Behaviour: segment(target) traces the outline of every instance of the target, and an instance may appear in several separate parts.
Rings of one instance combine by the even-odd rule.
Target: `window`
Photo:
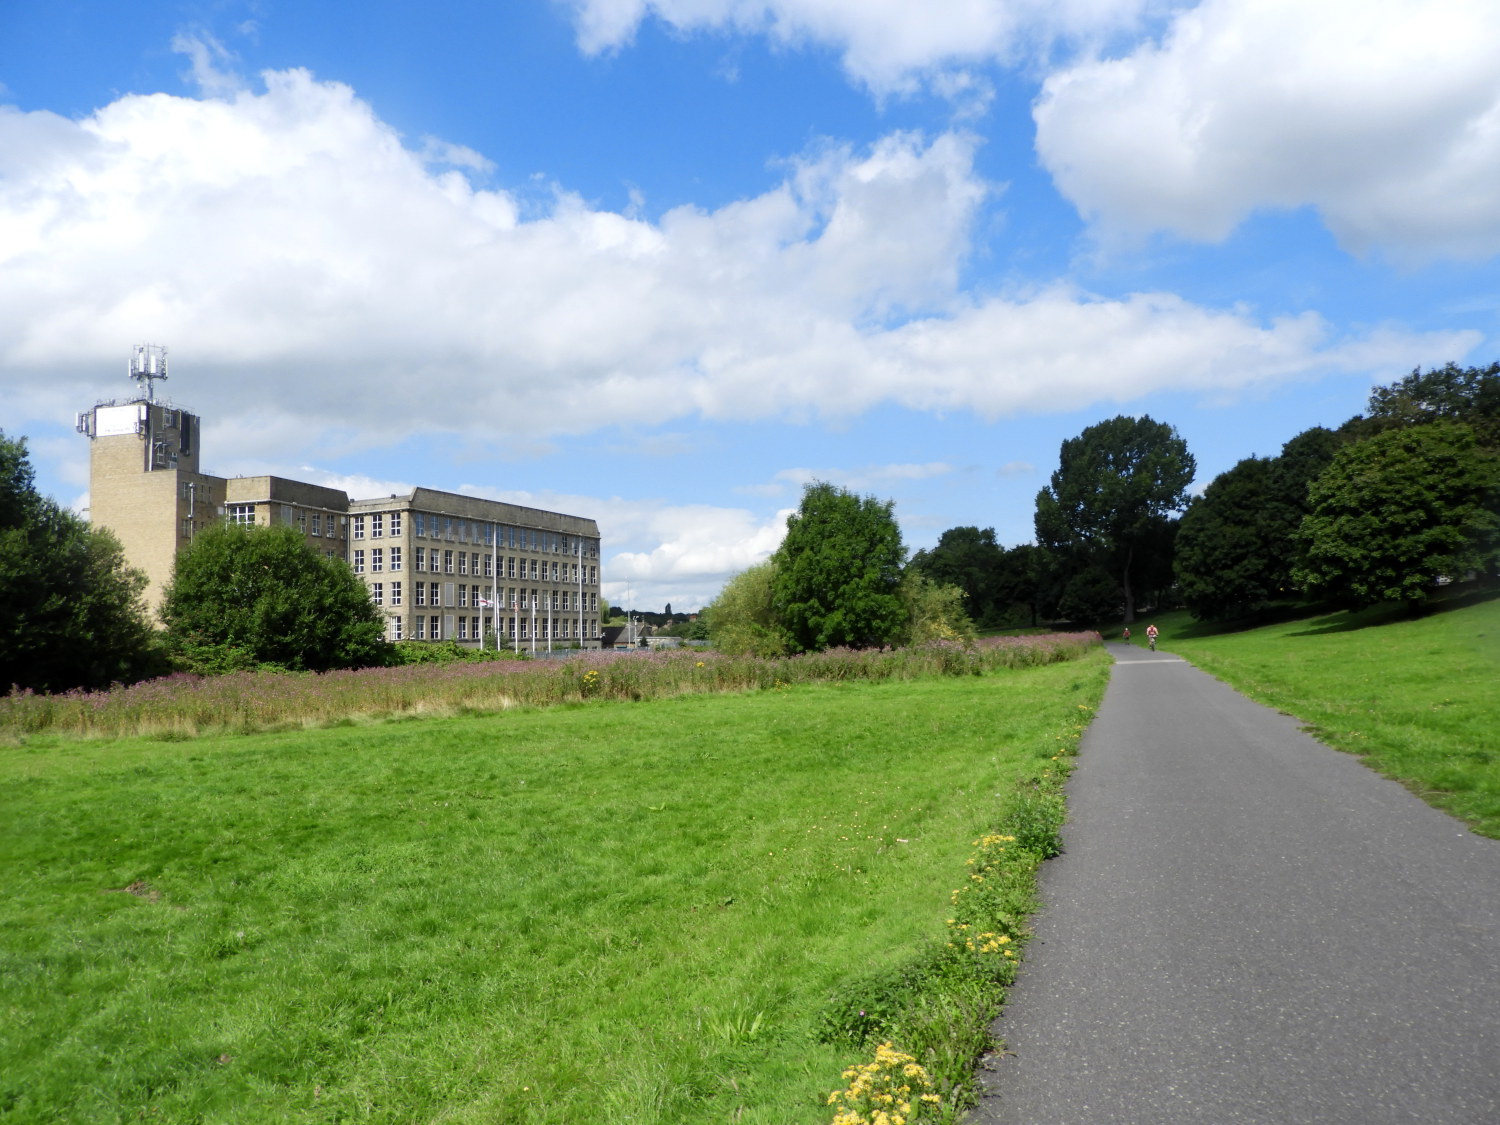
[[[403,620],[400,616],[389,618],[389,634],[390,640],[400,642],[403,638]]]
[[[450,574],[454,574],[454,552],[451,550],[444,550],[444,573]]]
[[[516,569],[516,561],[514,556],[507,556],[506,563],[506,571],[505,576],[512,579],[516,577],[515,571]]]
[[[455,537],[454,519],[448,517],[443,517],[443,527],[444,533],[442,537],[448,541],[453,541]]]
[[[456,640],[468,640],[467,618],[460,615],[457,619],[457,623]]]
[[[534,558],[530,560],[530,578],[534,581],[538,580],[539,561]]]
[[[384,513],[375,513],[370,516],[370,538],[376,538],[383,537],[384,533]]]
[[[468,553],[464,551],[457,551],[458,573],[462,575],[468,574]]]
[[[489,554],[484,555],[483,572],[484,576],[488,578],[493,577],[493,556]]]
[[[304,510],[298,509],[295,512],[295,523],[299,532],[305,536],[307,533],[307,514]]]
[[[420,572],[426,570],[426,552],[425,548],[419,546],[414,548],[414,570]]]
[[[417,615],[413,618],[414,626],[414,639],[419,640],[424,640],[426,636],[425,619],[424,615]]]
[[[365,569],[365,550],[356,550],[352,552],[352,565],[355,573],[364,573]]]
[[[414,604],[417,606],[426,606],[426,584],[422,582],[416,582],[414,585]]]
[[[384,551],[380,548],[371,549],[370,556],[370,568],[372,572],[382,572],[384,563]]]
[[[431,606],[436,607],[441,604],[440,597],[440,586],[438,582],[429,583],[429,597]]]
[[[457,606],[465,608],[468,606],[468,587],[463,584],[457,584]]]
[[[455,623],[453,615],[445,615],[443,626],[448,635],[452,635]]]
[[[471,634],[473,639],[478,640],[482,639],[481,622],[481,618],[476,616],[470,618],[471,628]]]
[[[455,597],[454,582],[444,583],[444,591],[443,589],[444,599],[443,604],[447,607],[453,607],[455,603]]]
[[[365,518],[362,514],[352,517],[352,538],[357,540],[365,538]]]
[[[255,506],[251,504],[231,504],[226,506],[226,517],[230,523],[241,525],[255,525]]]
[[[399,607],[402,603],[402,581],[393,581],[390,585],[390,605]]]
[[[384,604],[384,583],[371,583],[370,589],[371,599],[376,606]]]
[[[389,532],[392,537],[396,537],[402,535],[402,513],[398,511],[389,513]]]
[[[318,512],[311,513],[311,535],[315,537],[322,537],[322,514]]]
[[[551,564],[551,581],[555,583],[559,581],[559,565],[555,560]]]
[[[435,640],[442,640],[441,618],[435,614],[429,617],[429,625],[430,639]]]
[[[508,638],[514,639],[517,634],[515,617],[506,617],[506,634]]]
[[[426,527],[426,518],[424,513],[416,512],[413,515],[413,534],[417,536],[424,536],[427,534]]]
[[[398,546],[394,546],[389,549],[389,569],[394,572],[402,570],[402,548]]]
[[[493,546],[495,538],[495,527],[491,524],[485,524],[483,532],[483,541],[486,546]]]
[[[480,588],[477,584],[470,587],[470,603],[472,607],[479,608],[481,604],[481,599]]]

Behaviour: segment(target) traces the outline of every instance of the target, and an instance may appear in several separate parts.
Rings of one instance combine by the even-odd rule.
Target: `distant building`
[[[294,526],[317,551],[346,560],[385,615],[388,639],[453,640],[473,645],[492,632],[506,645],[599,647],[600,537],[592,519],[422,488],[403,495],[353,500],[342,490],[273,476],[223,478],[200,471],[199,417],[154,395],[154,381],[167,379],[165,349],[148,344],[134,348],[129,373],[144,389],[130,399],[103,401],[78,415],[77,429],[90,438],[91,521],[119,537],[129,563],[148,575],[147,603],[158,608],[179,552],[206,526],[223,519],[249,526]]]

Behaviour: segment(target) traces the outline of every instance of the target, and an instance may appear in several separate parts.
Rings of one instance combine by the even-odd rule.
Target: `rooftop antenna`
[[[146,400],[150,402],[154,401],[154,381],[167,381],[167,350],[165,346],[150,344],[141,344],[133,346],[129,368],[129,376],[145,386],[146,390]]]

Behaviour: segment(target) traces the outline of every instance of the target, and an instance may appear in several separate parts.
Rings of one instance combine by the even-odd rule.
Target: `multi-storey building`
[[[132,355],[131,376],[144,385],[144,393],[125,400],[102,401],[79,415],[77,429],[91,438],[91,521],[116,533],[131,565],[147,573],[149,606],[158,607],[179,553],[209,523],[223,519],[255,526],[294,526],[316,550],[347,560],[385,616],[389,639],[450,640],[476,645],[486,638],[517,647],[599,645],[599,532],[594,520],[420,487],[400,496],[352,500],[342,490],[271,476],[223,478],[200,471],[199,417],[154,395],[154,381],[166,378],[165,349],[141,345]]]

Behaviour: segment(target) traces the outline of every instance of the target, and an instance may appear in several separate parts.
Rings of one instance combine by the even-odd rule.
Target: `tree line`
[[[1201,621],[1252,615],[1274,601],[1298,598],[1354,607],[1401,601],[1418,610],[1441,582],[1493,577],[1500,566],[1500,364],[1462,369],[1452,363],[1373,390],[1366,410],[1333,429],[1316,426],[1291,438],[1274,457],[1248,457],[1217,477],[1195,498],[1187,494],[1196,463],[1176,430],[1149,418],[1116,417],[1062,443],[1058,469],[1036,498],[1035,543],[1003,548],[990,528],[958,527],[944,532],[934,548],[916,553],[911,564],[933,580],[963,589],[965,606],[980,627],[1004,627],[1061,619],[1083,624],[1134,620],[1138,606],[1183,605]]]

